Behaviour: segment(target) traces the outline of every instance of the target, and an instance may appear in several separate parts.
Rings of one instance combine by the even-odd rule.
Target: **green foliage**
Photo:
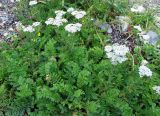
[[[66,116],[98,116],[96,115],[105,116],[133,116],[131,115],[158,116],[159,112],[160,112],[159,95],[152,90],[152,87],[160,83],[160,62],[159,49],[147,44],[135,49],[131,58],[127,61],[121,64],[116,65],[112,65],[110,61],[106,57],[104,51],[104,45],[108,44],[107,37],[98,30],[92,22],[90,17],[96,17],[103,20],[115,18],[109,14],[112,12],[117,15],[117,13],[124,14],[127,2],[119,0],[65,0],[64,4],[61,0],[43,0],[38,4],[33,7],[27,5],[29,0],[22,0],[18,5],[18,9],[17,11],[18,17],[23,24],[30,24],[35,21],[39,21],[43,24],[33,33],[28,33],[20,32],[19,37],[11,44],[2,43],[0,53],[0,115],[13,116],[20,116],[24,115],[35,116],[57,116],[61,115]],[[85,18],[79,21],[83,24],[83,29],[79,32],[75,34],[70,34],[64,30],[64,26],[57,28],[53,26],[46,26],[44,22],[48,17],[54,17],[54,10],[64,9],[71,7],[80,8],[86,10],[88,14]],[[138,68],[143,58],[147,59],[150,63],[149,66],[154,73],[152,78],[140,78],[138,74]],[[139,16],[131,14],[132,18],[136,17],[133,24],[141,24],[146,23],[147,19],[145,19],[146,16]],[[71,22],[76,22],[76,20],[68,16]],[[142,22],[140,22],[141,18],[144,18]],[[152,20],[150,16],[148,20]]]

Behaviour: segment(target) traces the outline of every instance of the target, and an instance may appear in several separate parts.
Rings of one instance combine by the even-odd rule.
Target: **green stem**
[[[64,0],[62,0],[62,8],[64,5]]]

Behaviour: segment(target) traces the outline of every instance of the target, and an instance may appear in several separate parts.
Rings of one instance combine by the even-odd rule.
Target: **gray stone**
[[[107,23],[104,23],[98,26],[100,29],[105,31],[110,34],[111,32],[112,34],[112,29],[110,25],[106,22]]]
[[[146,34],[150,36],[149,43],[153,45],[157,45],[156,44],[160,39],[157,33],[152,31],[150,31]]]

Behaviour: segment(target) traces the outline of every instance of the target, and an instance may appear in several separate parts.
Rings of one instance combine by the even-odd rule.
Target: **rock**
[[[146,9],[141,5],[135,5],[131,8],[131,12],[140,13],[144,13]]]
[[[105,31],[109,34],[113,33],[112,32],[112,29],[110,25],[106,22],[107,23],[104,23],[98,26],[100,29]]]
[[[125,16],[117,16],[116,18],[118,21],[122,29],[122,32],[124,32],[128,31],[129,26],[130,22],[131,22],[129,17]]]
[[[110,26],[107,31],[108,34],[110,34],[114,31],[113,30],[111,27],[112,26]]]
[[[8,20],[8,16],[6,12],[4,11],[0,11],[0,17],[1,23],[4,23]]]
[[[139,33],[139,36],[143,38],[140,39],[145,43],[151,44],[152,45],[156,45],[159,40],[160,42],[160,37],[157,33],[153,31],[148,31],[150,32],[145,33],[147,32],[143,32]]]
[[[157,33],[152,31],[150,31],[146,34],[149,35],[150,39],[149,37],[149,43],[153,45],[157,45],[156,44],[160,39]]]
[[[102,30],[107,30],[109,26],[109,24],[108,23],[104,23],[100,25],[99,24],[99,28]]]

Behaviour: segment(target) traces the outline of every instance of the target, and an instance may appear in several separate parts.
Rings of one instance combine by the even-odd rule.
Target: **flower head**
[[[62,24],[67,22],[67,20],[63,18],[59,18],[55,17],[57,18],[50,18],[46,21],[44,22],[48,25],[54,25],[60,27],[58,26],[64,25]]]
[[[160,95],[160,86],[155,86],[151,88],[156,91],[156,93]]]
[[[151,77],[152,75],[152,71],[146,66],[143,65],[139,67],[139,73],[140,77],[145,77],[143,76]]]
[[[58,27],[62,25],[64,25],[62,24],[67,22],[67,20],[65,19],[56,19],[56,17],[53,21],[52,25],[58,26]]]
[[[65,26],[65,30],[71,33],[73,33],[77,32],[81,30],[82,24],[78,23],[74,24],[69,24]]]
[[[23,31],[26,32],[34,32],[36,30],[33,28],[34,27],[30,25],[26,27],[23,27]]]
[[[36,27],[40,25],[42,23],[38,22],[35,22],[31,25],[34,27]]]
[[[128,58],[127,59],[126,55],[129,51],[129,48],[126,46],[124,45],[114,44],[111,46],[109,45],[105,46],[105,50],[107,57],[111,60],[112,64],[116,64],[121,63],[127,60]]]
[[[79,19],[83,18],[86,14],[86,12],[84,11],[80,11],[76,10],[70,13],[74,16],[75,16],[75,18]]]
[[[45,21],[46,25],[51,25],[53,23],[54,19],[55,18],[47,18],[49,19]]]
[[[57,10],[56,12],[55,10],[56,17],[62,18],[63,15],[67,13],[66,12],[62,10]]]

